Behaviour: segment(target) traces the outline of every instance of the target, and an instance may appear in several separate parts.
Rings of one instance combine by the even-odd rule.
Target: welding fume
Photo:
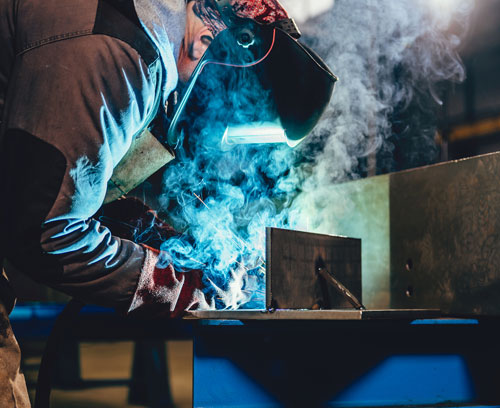
[[[299,144],[316,125],[330,99],[337,78],[316,53],[299,41],[300,30],[278,0],[2,0],[0,7],[0,88],[2,196],[0,259],[27,276],[84,302],[110,307],[131,315],[177,317],[193,307],[233,308],[259,300],[263,261],[252,243],[265,233],[262,226],[279,212],[270,198],[274,178],[290,164],[290,148]],[[19,371],[19,350],[7,319],[16,299],[8,284],[9,269],[3,271],[0,310],[2,334],[10,343],[0,347],[0,362],[10,370],[0,376],[0,406],[29,406],[26,387]],[[136,198],[126,197],[132,189],[168,163],[163,176],[163,188],[155,211]],[[264,148],[269,159],[266,166],[251,157]],[[196,178],[177,177],[203,168]]]

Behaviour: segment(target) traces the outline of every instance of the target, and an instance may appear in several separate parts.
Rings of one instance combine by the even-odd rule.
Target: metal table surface
[[[189,312],[185,319],[208,320],[256,320],[260,321],[291,320],[312,320],[316,321],[320,320],[331,321],[352,320],[356,321],[369,320],[403,320],[426,319],[436,318],[441,316],[440,310],[434,309],[397,309],[375,310],[338,309],[334,310],[301,310],[279,309],[274,311],[262,310],[216,310],[194,311]]]

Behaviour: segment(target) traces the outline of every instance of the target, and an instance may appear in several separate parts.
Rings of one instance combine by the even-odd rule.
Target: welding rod
[[[328,270],[323,266],[318,266],[317,269],[318,274],[322,277],[330,284],[349,301],[354,308],[361,310],[365,310],[365,308],[359,301],[346,287],[330,274]]]

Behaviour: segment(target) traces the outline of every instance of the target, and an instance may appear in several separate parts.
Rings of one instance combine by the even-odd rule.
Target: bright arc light
[[[279,125],[275,123],[251,123],[253,124],[241,125],[230,125],[227,127],[222,140],[222,147],[228,148],[235,145],[242,144],[259,144],[282,143],[287,143],[287,138],[284,129]]]

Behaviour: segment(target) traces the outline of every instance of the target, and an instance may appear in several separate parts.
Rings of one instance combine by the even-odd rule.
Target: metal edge
[[[405,320],[426,319],[433,319],[443,317],[442,312],[438,309],[381,309],[377,310],[362,310],[362,320],[382,320],[386,319],[395,320],[401,319]]]
[[[265,300],[266,308],[269,309],[272,307],[272,298],[271,275],[271,237],[273,228],[269,227],[266,227],[266,298]]]
[[[271,312],[266,310],[214,311],[190,311],[186,317],[189,320],[258,320],[262,321],[267,320],[342,320],[362,320],[362,315],[361,311],[352,309],[344,310],[278,310]]]
[[[263,321],[270,320],[274,321],[279,320],[327,320],[331,321],[350,320],[404,320],[429,319],[442,317],[442,313],[437,309],[401,309],[369,310],[344,309],[326,310],[276,310],[273,312],[263,310],[217,310],[191,311],[186,315],[184,319],[191,320],[256,320]]]

